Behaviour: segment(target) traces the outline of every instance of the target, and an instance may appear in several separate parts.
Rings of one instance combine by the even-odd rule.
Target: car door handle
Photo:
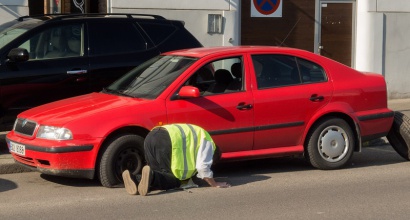
[[[72,71],[67,71],[67,74],[72,75],[79,75],[87,73],[87,70],[70,70]]]
[[[324,96],[320,96],[316,94],[314,94],[310,97],[310,101],[315,102],[319,102],[324,100]]]
[[[247,110],[252,109],[253,105],[252,107],[252,104],[239,103],[237,107],[235,107],[239,110]]]

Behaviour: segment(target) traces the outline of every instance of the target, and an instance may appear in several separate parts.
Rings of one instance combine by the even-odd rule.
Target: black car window
[[[201,94],[205,96],[210,95],[235,92],[242,91],[244,90],[244,81],[242,65],[242,57],[228,57],[230,58],[219,59],[206,64],[200,68],[186,81],[184,85],[188,85],[193,86],[198,88]]]
[[[90,23],[89,27],[90,43],[90,55],[104,55],[124,53],[128,53],[146,50],[147,48],[147,44],[134,24],[129,22],[105,22],[103,23]]]
[[[327,78],[324,69],[320,66],[319,65],[309,61],[299,58],[298,57],[298,61],[300,73],[303,83],[318,82],[322,82],[327,81]]]
[[[291,56],[271,54],[266,55],[253,55],[252,59],[254,66],[258,87],[259,89],[292,85],[301,84],[301,81],[297,64],[295,57]]]
[[[17,47],[26,49],[29,53],[30,57],[29,58],[30,60],[39,59],[52,59],[59,58],[72,57],[83,56],[84,52],[84,28],[82,24],[74,24],[70,25],[67,25],[49,28],[35,35]]]
[[[158,24],[143,22],[139,22],[139,24],[142,28],[147,34],[153,42],[155,45],[159,45],[161,43],[167,38],[171,35],[176,31],[176,28],[174,26],[170,25],[162,24]]]

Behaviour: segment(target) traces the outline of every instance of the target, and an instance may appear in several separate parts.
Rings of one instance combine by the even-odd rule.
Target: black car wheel
[[[125,134],[112,139],[112,141],[107,144],[102,154],[98,170],[98,176],[102,185],[106,187],[112,187],[119,184],[123,182],[122,179],[122,172],[125,170],[129,170],[131,173],[136,174],[140,172],[142,168],[144,162],[143,145],[144,139],[140,136],[132,134]]]
[[[409,156],[410,136],[410,118],[403,114],[404,113],[398,112],[396,110],[394,117],[393,125],[392,126],[387,136],[386,136],[389,142],[396,152],[402,157],[407,160],[410,160]]]
[[[353,154],[354,144],[354,136],[351,128],[347,122],[341,119],[332,117],[329,117],[322,120],[313,127],[312,131],[309,135],[306,150],[307,148],[307,158],[312,165],[317,168],[327,170],[340,168],[346,164],[351,158]]]

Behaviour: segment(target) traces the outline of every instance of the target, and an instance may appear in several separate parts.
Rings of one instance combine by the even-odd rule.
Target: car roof
[[[71,19],[76,19],[97,18],[106,18],[104,19],[113,18],[118,18],[139,19],[164,20],[168,20],[167,19],[163,17],[158,15],[148,14],[136,14],[116,13],[91,13],[87,14],[48,14],[33,16],[24,16],[20,17],[16,20],[21,21],[22,21],[30,19],[36,19],[46,21],[62,20]]]
[[[209,47],[195,48],[172,51],[164,53],[164,55],[170,55],[183,56],[200,58],[206,56],[213,54],[214,55],[220,55],[232,53],[274,53],[289,52],[310,53],[300,49],[284,47],[272,46],[218,46],[216,47]]]

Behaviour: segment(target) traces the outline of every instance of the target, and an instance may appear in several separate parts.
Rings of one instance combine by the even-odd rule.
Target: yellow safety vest
[[[185,180],[191,178],[196,172],[196,162],[198,150],[207,143],[211,143],[213,148],[213,153],[216,148],[215,144],[207,131],[195,125],[187,124],[171,124],[162,126],[162,127],[166,128],[170,136],[172,144],[171,169],[175,177],[181,180]]]

